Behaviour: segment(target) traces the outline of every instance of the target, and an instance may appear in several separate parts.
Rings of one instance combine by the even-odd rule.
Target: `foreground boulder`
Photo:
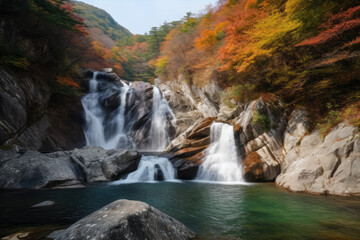
[[[283,154],[285,155],[282,172],[276,179],[276,184],[281,187],[292,191],[319,194],[346,195],[360,195],[360,136],[359,131],[356,127],[342,123],[340,124],[323,139],[319,132],[315,131],[307,135],[302,123],[298,121],[293,121],[289,125],[285,135]]]
[[[0,151],[0,188],[44,188],[61,187],[86,183],[95,182],[116,180],[129,173],[136,170],[141,157],[136,151],[113,150],[106,150],[100,147],[83,147],[85,148],[68,151],[63,151],[45,154],[35,151],[27,151],[23,154],[10,151]]]
[[[94,239],[113,240],[140,240],[145,239],[149,240],[170,239],[186,240],[195,238],[195,233],[188,229],[183,224],[145,203],[136,201],[122,200],[118,200],[83,218],[56,236],[55,240],[67,240],[71,239],[84,240]]]

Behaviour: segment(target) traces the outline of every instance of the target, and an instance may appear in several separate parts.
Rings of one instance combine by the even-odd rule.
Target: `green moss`
[[[262,129],[266,132],[270,130],[271,124],[271,120],[265,115],[258,113],[260,112],[255,111],[252,120],[252,122],[257,125],[260,125]]]

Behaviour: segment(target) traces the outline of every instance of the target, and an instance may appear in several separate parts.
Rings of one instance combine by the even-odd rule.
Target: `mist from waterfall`
[[[234,132],[233,126],[225,123],[214,122],[211,126],[210,131],[211,144],[207,149],[205,155],[204,161],[200,166],[197,175],[196,180],[238,183],[244,182],[242,175],[242,167],[239,162],[235,143]]]
[[[138,182],[146,182],[165,181],[174,180],[176,177],[176,173],[171,163],[167,158],[154,156],[142,156],[141,160],[137,169],[137,170],[129,174],[125,179],[116,181],[110,184],[120,184]]]
[[[168,119],[176,119],[172,111],[167,102],[163,97],[161,91],[155,85],[153,88],[153,99],[152,116],[150,132],[150,136],[151,142],[148,150],[157,151],[163,151],[167,146],[171,142],[168,133]]]

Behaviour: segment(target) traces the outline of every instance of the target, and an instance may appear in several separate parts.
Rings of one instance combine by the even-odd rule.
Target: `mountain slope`
[[[74,8],[84,20],[84,22],[90,35],[90,37],[96,41],[100,42],[107,48],[111,48],[115,46],[116,41],[124,37],[128,36],[132,36],[132,34],[129,30],[122,26],[117,23],[112,17],[112,16],[102,9],[97,8],[91,5],[81,2],[75,1],[75,6]]]

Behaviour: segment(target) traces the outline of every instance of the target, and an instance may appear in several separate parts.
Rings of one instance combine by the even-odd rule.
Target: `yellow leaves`
[[[156,71],[154,71],[158,74],[163,73],[165,70],[168,62],[168,58],[167,56],[163,56],[156,60],[155,65],[156,67]]]
[[[301,26],[300,22],[296,20],[290,20],[288,16],[282,13],[274,12],[266,18],[258,22],[251,31],[248,32],[249,36],[251,36],[256,42],[256,46],[260,49],[265,49],[274,50],[275,47],[279,47],[283,45],[283,42],[286,37]]]

